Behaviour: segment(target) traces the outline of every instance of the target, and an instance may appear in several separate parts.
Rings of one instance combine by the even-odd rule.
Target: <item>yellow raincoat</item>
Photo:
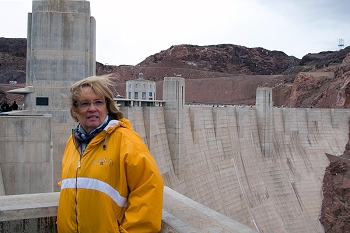
[[[119,121],[115,120],[110,121],[106,128],[92,139],[81,155],[72,135],[68,140],[62,162],[62,175],[60,195],[57,218],[58,233],[78,232],[83,233],[96,233],[119,232],[136,233],[159,232],[161,228],[163,193],[163,180],[156,163],[140,136],[133,129],[128,119],[124,118]]]

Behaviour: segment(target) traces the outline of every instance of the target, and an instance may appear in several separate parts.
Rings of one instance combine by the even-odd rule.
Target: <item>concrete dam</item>
[[[319,221],[322,201],[322,180],[329,161],[326,154],[341,155],[348,140],[350,109],[283,108],[273,107],[271,88],[258,87],[256,106],[240,106],[184,105],[183,96],[179,95],[179,89],[184,88],[184,78],[171,77],[164,80],[164,106],[124,106],[120,108],[146,143],[156,160],[167,187],[217,212],[222,214],[219,220],[227,217],[259,232],[325,232]],[[56,201],[59,189],[56,182],[60,179],[60,165],[63,148],[72,128],[77,124],[69,118],[69,111],[51,112],[55,115],[27,115],[30,111],[15,111],[10,114],[1,116],[0,144],[2,153],[0,160],[3,185],[4,200],[8,201],[12,194],[47,193]],[[221,225],[217,228],[209,221],[212,217],[198,219],[197,215],[207,211],[196,212],[190,208],[187,213],[165,194],[163,209],[179,220],[181,226],[189,226],[198,230],[190,232],[248,232],[228,230]],[[214,231],[200,230],[204,220]],[[55,216],[55,209],[50,216]],[[189,213],[193,218],[186,217]],[[174,231],[183,233],[187,231]]]
[[[162,172],[166,185],[190,198],[207,206],[260,232],[324,232],[323,227],[319,221],[322,199],[322,182],[325,169],[328,165],[329,161],[325,154],[341,155],[348,140],[348,122],[350,111],[342,109],[284,108],[276,108],[271,105],[259,104],[257,99],[257,106],[235,106],[221,107],[185,105],[183,110],[180,123],[183,133],[176,139],[182,143],[175,145],[167,134],[172,129],[167,127],[167,123],[164,117],[166,114],[162,108],[134,108],[122,109],[149,146]],[[177,159],[171,156],[175,150],[179,151]],[[148,119],[148,115],[154,117],[154,121]]]

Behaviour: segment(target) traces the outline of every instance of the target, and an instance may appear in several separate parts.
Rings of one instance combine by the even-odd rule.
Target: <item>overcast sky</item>
[[[301,58],[308,53],[317,53],[323,51],[333,51],[338,50],[339,38],[344,39],[345,46],[350,45],[350,1],[346,0],[210,0],[178,0],[174,1],[154,0],[129,0],[125,1],[111,0],[90,0],[91,14],[96,19],[97,29],[97,61],[105,64],[116,65],[135,65],[151,55],[167,49],[173,45],[185,44],[200,45],[233,44],[251,48],[256,47],[262,47],[269,50],[277,50]],[[28,12],[32,12],[32,0],[0,0],[0,37],[11,38],[27,38],[27,18]]]

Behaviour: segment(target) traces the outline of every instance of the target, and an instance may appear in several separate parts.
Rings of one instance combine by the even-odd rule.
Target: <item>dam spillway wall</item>
[[[186,196],[261,232],[324,232],[323,228],[319,221],[322,199],[322,182],[325,169],[330,162],[325,154],[341,155],[348,140],[348,121],[350,114],[350,110],[344,109],[281,108],[269,107],[269,121],[263,120],[256,106],[239,106],[217,107],[202,105],[185,105],[181,113],[183,117],[183,132],[181,136],[184,144],[184,156],[179,157],[181,166],[181,174],[175,174],[167,132],[174,130],[166,127],[167,123],[163,108],[121,108],[126,117],[130,119],[134,127],[148,145],[157,162],[162,173],[166,185]],[[268,144],[270,145],[269,150],[262,149]],[[270,122],[267,129],[264,122]]]

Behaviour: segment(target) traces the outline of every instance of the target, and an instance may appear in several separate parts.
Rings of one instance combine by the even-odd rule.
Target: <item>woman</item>
[[[113,94],[108,87],[111,83],[107,76],[98,77],[94,76],[83,79],[71,86],[71,116],[79,123],[68,140],[62,162],[62,177],[57,219],[58,233],[73,232],[87,233],[124,232],[130,233],[159,232],[161,227],[163,190],[163,180],[155,161],[139,135],[134,132],[130,123],[118,109],[113,100]]]

